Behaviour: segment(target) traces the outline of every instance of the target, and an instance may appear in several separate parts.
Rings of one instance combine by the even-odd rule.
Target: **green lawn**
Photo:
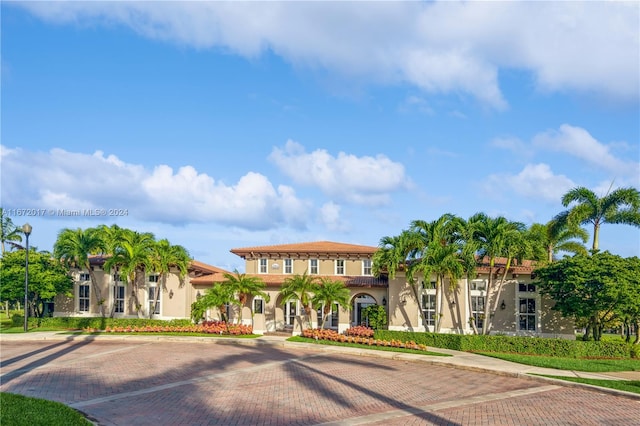
[[[546,377],[557,379],[579,383],[588,384],[607,388],[625,391],[640,394],[640,381],[607,380],[599,379],[594,379],[571,377],[558,376],[546,375],[541,376]]]
[[[0,395],[0,424],[10,426],[36,426],[40,425],[47,426],[86,426],[92,424],[82,414],[75,410],[60,403],[41,399],[27,397],[20,395],[2,392]]]
[[[310,343],[326,345],[341,346],[384,351],[407,353],[431,356],[451,356],[451,355],[435,352],[425,351],[410,349],[381,346],[372,346],[354,343],[338,342],[324,340],[316,341],[315,339],[298,336],[293,336],[287,339],[288,341],[306,343]]]
[[[526,355],[507,353],[479,352],[479,354],[492,357],[527,365],[565,370],[589,372],[630,371],[640,371],[640,360],[628,359],[586,359],[566,358],[546,356]]]

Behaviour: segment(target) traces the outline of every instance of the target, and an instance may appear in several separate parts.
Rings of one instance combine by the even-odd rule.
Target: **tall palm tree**
[[[323,315],[321,328],[324,328],[325,323],[328,316],[331,312],[332,306],[336,303],[345,309],[350,309],[350,292],[349,290],[342,281],[332,280],[325,276],[314,289],[314,294],[311,301],[313,306],[317,309],[318,308],[323,307]]]
[[[476,277],[477,260],[476,256],[478,249],[478,242],[473,238],[474,228],[471,222],[458,217],[456,217],[453,224],[455,239],[460,245],[459,260],[462,266],[463,270],[465,285],[465,289],[468,312],[473,312],[473,307],[471,293],[471,282],[470,277]],[[474,316],[470,316],[469,321],[475,335],[478,331]],[[454,293],[455,297],[457,297],[457,293]]]
[[[114,255],[118,249],[124,230],[116,224],[109,226],[103,224],[96,229],[98,229],[98,233],[103,242],[102,254],[109,257]],[[109,317],[113,317],[115,313],[117,295],[116,295],[118,287],[117,281],[118,269],[116,265],[111,271],[113,286],[112,292],[113,294],[113,302],[111,305]]]
[[[187,250],[182,245],[171,245],[167,239],[163,239],[156,242],[152,247],[151,254],[153,271],[159,274],[158,287],[157,285],[154,295],[154,299],[149,314],[149,318],[153,318],[153,315],[157,309],[158,304],[161,292],[166,290],[166,282],[172,268],[177,268],[178,272],[178,277],[180,286],[184,286],[184,279],[188,272],[188,267],[191,259]]]
[[[407,275],[411,278],[411,282],[416,282],[413,278],[416,272],[421,272],[424,280],[429,280],[433,274],[436,278],[436,302],[435,331],[439,332],[443,311],[443,286],[445,279],[449,278],[449,284],[455,286],[464,273],[460,257],[461,245],[456,232],[459,224],[455,215],[448,213],[431,222],[420,220],[412,221],[410,230],[415,234],[410,239],[413,249],[410,255],[413,259],[407,270]],[[412,285],[416,300],[420,305],[421,301],[416,285]],[[425,316],[423,312],[423,321]]]
[[[537,223],[532,224],[527,231],[529,238],[533,245],[532,259],[542,263],[553,263],[555,255],[559,252],[567,252],[575,254],[587,254],[587,250],[584,244],[588,241],[589,237],[587,231],[577,225],[571,226],[566,222],[560,222],[554,218],[545,225]]]
[[[498,257],[507,257],[507,261],[505,265],[505,271],[509,269],[517,246],[517,241],[522,240],[520,235],[525,229],[524,224],[517,222],[511,222],[503,217],[492,218],[483,213],[477,213],[468,220],[473,228],[473,237],[478,245],[480,259],[487,259],[489,264],[489,274],[487,286],[487,298],[494,293],[494,276],[498,273],[495,262]],[[486,299],[482,334],[488,334],[490,327],[490,322],[491,304]],[[496,293],[494,303],[500,296]]]
[[[280,291],[282,297],[282,301],[286,302],[290,300],[299,300],[307,325],[310,321],[311,306],[310,303],[312,294],[316,286],[316,277],[310,276],[306,271],[301,275],[299,274],[286,278]],[[303,321],[303,327],[306,322]]]
[[[221,284],[227,287],[232,294],[236,295],[238,301],[239,311],[239,323],[242,323],[243,314],[242,313],[243,309],[250,297],[260,296],[264,298],[267,303],[270,299],[269,294],[264,291],[266,286],[264,282],[261,278],[241,273],[236,269],[233,274],[228,273],[224,273],[225,281]],[[251,305],[250,308],[253,318],[253,310]]]
[[[419,304],[420,298],[417,281],[412,274],[412,270],[408,266],[417,253],[424,244],[421,237],[417,232],[410,230],[403,230],[400,235],[391,237],[387,236],[381,238],[379,245],[379,249],[374,253],[372,269],[374,276],[378,277],[386,273],[390,279],[394,279],[398,270],[404,270],[406,279],[409,284],[414,296]],[[427,320],[424,310],[419,309],[424,324],[426,324]]]
[[[13,242],[22,242],[22,235],[23,231],[19,227],[14,224],[12,220],[9,216],[5,215],[3,208],[0,207],[0,227],[1,225],[0,233],[1,251],[3,255],[5,252],[5,243],[7,243],[14,247],[19,246]]]
[[[105,317],[105,311],[104,300],[94,272],[90,264],[89,255],[103,250],[104,244],[96,228],[90,228],[83,230],[80,228],[74,230],[66,228],[59,232],[57,239],[54,245],[54,256],[59,259],[68,266],[79,268],[88,271],[93,291],[102,317]]]
[[[153,269],[152,256],[152,251],[155,240],[153,234],[149,233],[141,233],[127,229],[122,232],[121,238],[115,253],[106,261],[104,266],[106,271],[110,272],[114,267],[118,268],[125,283],[130,286],[131,296],[136,312],[139,314],[142,307],[138,297],[138,290],[144,286],[144,282],[145,274]]]
[[[607,193],[604,197],[599,197],[591,190],[585,187],[577,187],[568,191],[562,198],[563,207],[569,207],[572,203],[576,203],[573,207],[557,215],[555,219],[561,223],[567,223],[571,225],[578,225],[593,224],[593,238],[592,249],[595,253],[599,249],[599,234],[601,225],[605,223],[616,224],[625,224],[640,227],[640,191],[634,188],[620,188]]]

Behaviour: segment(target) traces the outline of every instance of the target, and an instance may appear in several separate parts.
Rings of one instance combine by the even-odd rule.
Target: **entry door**
[[[293,300],[291,300],[286,302],[285,307],[285,323],[289,326],[293,326],[295,322],[295,319],[298,314],[298,305],[297,301]]]

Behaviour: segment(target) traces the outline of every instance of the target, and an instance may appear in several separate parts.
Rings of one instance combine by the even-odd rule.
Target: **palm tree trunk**
[[[422,323],[425,328],[425,331],[428,331],[427,324],[427,319],[423,309],[422,308],[422,301],[417,288],[417,283],[416,281],[412,279],[412,283],[411,281],[410,286],[411,287],[414,294],[415,299],[418,305],[418,308],[422,319]]]
[[[90,279],[96,299],[98,305],[100,309],[101,316],[104,318],[105,316],[105,312],[104,299],[102,298],[101,291],[97,283],[97,279],[94,272],[89,264],[84,267],[89,271]]]
[[[597,221],[594,225],[594,229],[593,242],[592,249],[594,252],[598,250],[599,250],[599,235],[600,225]]]
[[[489,298],[493,288],[493,284],[494,268],[492,263],[489,268],[489,276],[487,284],[485,300],[484,307],[484,317],[482,330],[482,334],[484,335],[488,334],[489,329],[489,325],[490,307]]]

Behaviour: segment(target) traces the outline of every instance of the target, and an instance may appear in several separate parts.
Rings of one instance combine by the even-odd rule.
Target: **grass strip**
[[[375,350],[394,352],[406,353],[431,356],[443,356],[447,357],[452,355],[437,352],[425,351],[410,349],[393,347],[369,345],[363,344],[330,341],[330,340],[316,340],[311,338],[307,338],[299,336],[293,336],[286,341],[305,343],[310,343],[326,345],[350,347]]]
[[[547,356],[527,355],[508,353],[482,352],[475,352],[482,355],[496,358],[527,365],[564,370],[590,372],[604,372],[627,371],[640,371],[640,360],[626,359],[591,359],[567,358]]]
[[[584,378],[547,375],[540,375],[540,376],[557,379],[573,382],[587,384],[607,388],[630,392],[640,394],[640,381],[615,380],[597,379]]]
[[[37,425],[58,426],[82,426],[93,425],[81,413],[61,403],[42,399],[28,397],[16,394],[2,392],[0,395],[0,424],[4,425],[21,426],[33,426]]]

